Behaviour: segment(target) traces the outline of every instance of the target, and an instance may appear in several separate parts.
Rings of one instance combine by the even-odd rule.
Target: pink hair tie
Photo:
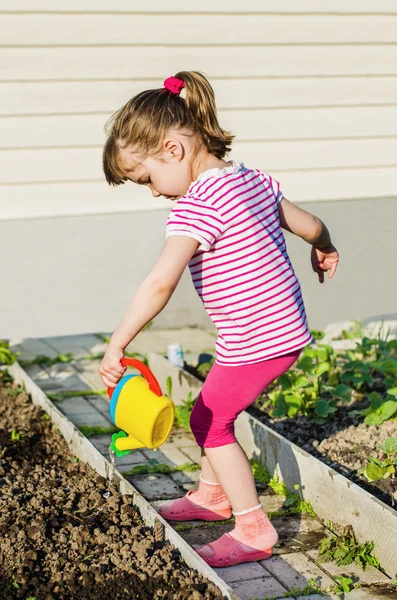
[[[164,81],[164,87],[171,92],[175,94],[180,95],[181,92],[185,85],[183,81],[172,76],[171,76]]]

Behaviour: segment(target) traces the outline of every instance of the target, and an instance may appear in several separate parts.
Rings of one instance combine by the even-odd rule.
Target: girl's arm
[[[320,283],[324,283],[324,272],[329,271],[328,278],[332,278],[335,273],[339,260],[339,256],[338,252],[331,242],[330,234],[324,223],[317,217],[293,204],[283,197],[279,205],[279,216],[281,227],[294,234],[300,237],[313,246],[311,254],[311,259],[313,270],[318,274]]]
[[[126,369],[119,363],[124,355],[124,349],[132,341],[145,325],[157,315],[167,304],[192,256],[197,249],[198,243],[195,239],[185,236],[170,236],[158,261],[150,273],[136,291],[125,313],[113,334],[99,370],[100,375],[107,387],[114,387]]]

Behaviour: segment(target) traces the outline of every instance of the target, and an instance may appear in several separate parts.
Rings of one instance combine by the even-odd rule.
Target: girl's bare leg
[[[202,477],[208,481],[219,481],[234,511],[237,512],[243,511],[259,505],[259,501],[256,489],[251,466],[245,453],[238,442],[222,446],[203,449],[208,462],[208,466],[203,458],[203,473]],[[204,476],[204,468],[209,470],[206,470],[207,477]],[[214,480],[212,473],[216,476]]]

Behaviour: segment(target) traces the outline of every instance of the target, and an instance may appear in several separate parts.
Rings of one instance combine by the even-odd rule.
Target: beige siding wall
[[[315,0],[202,1],[198,4],[180,0],[155,0],[145,3],[132,0],[0,0],[1,45],[0,52],[0,219],[99,213],[167,208],[168,202],[151,199],[147,191],[129,185],[114,189],[106,187],[101,170],[101,150],[104,139],[103,126],[110,114],[141,89],[159,86],[166,77],[182,69],[202,70],[208,75],[216,91],[221,124],[238,136],[231,157],[269,172],[280,181],[285,195],[295,201],[340,200],[397,196],[397,3],[393,0],[335,0],[331,3]]]

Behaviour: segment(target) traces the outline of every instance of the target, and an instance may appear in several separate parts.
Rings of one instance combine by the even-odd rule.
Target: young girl
[[[160,515],[169,520],[223,520],[235,515],[235,528],[215,541],[198,548],[197,552],[211,566],[222,567],[270,558],[277,534],[259,502],[250,465],[234,434],[234,423],[238,415],[252,403],[270,383],[289,369],[297,359],[303,347],[311,341],[300,286],[288,256],[282,227],[311,244],[311,263],[322,283],[325,271],[334,276],[339,258],[326,227],[319,219],[288,201],[283,195],[277,182],[261,170],[247,168],[241,163],[224,161],[234,138],[218,124],[213,88],[199,72],[182,72],[165,80],[163,88],[144,91],[133,98],[113,116],[103,155],[104,173],[109,184],[118,185],[128,181],[148,187],[155,197],[163,196],[175,202],[166,223],[166,243],[157,263],[135,293],[120,323],[113,334],[99,371],[106,386],[113,388],[125,371],[120,362],[126,347],[149,321],[165,307],[176,287],[185,268],[189,266],[194,285],[219,333],[216,345],[216,360],[204,384],[191,415],[191,429],[202,452],[202,469],[198,490],[160,507]]]

